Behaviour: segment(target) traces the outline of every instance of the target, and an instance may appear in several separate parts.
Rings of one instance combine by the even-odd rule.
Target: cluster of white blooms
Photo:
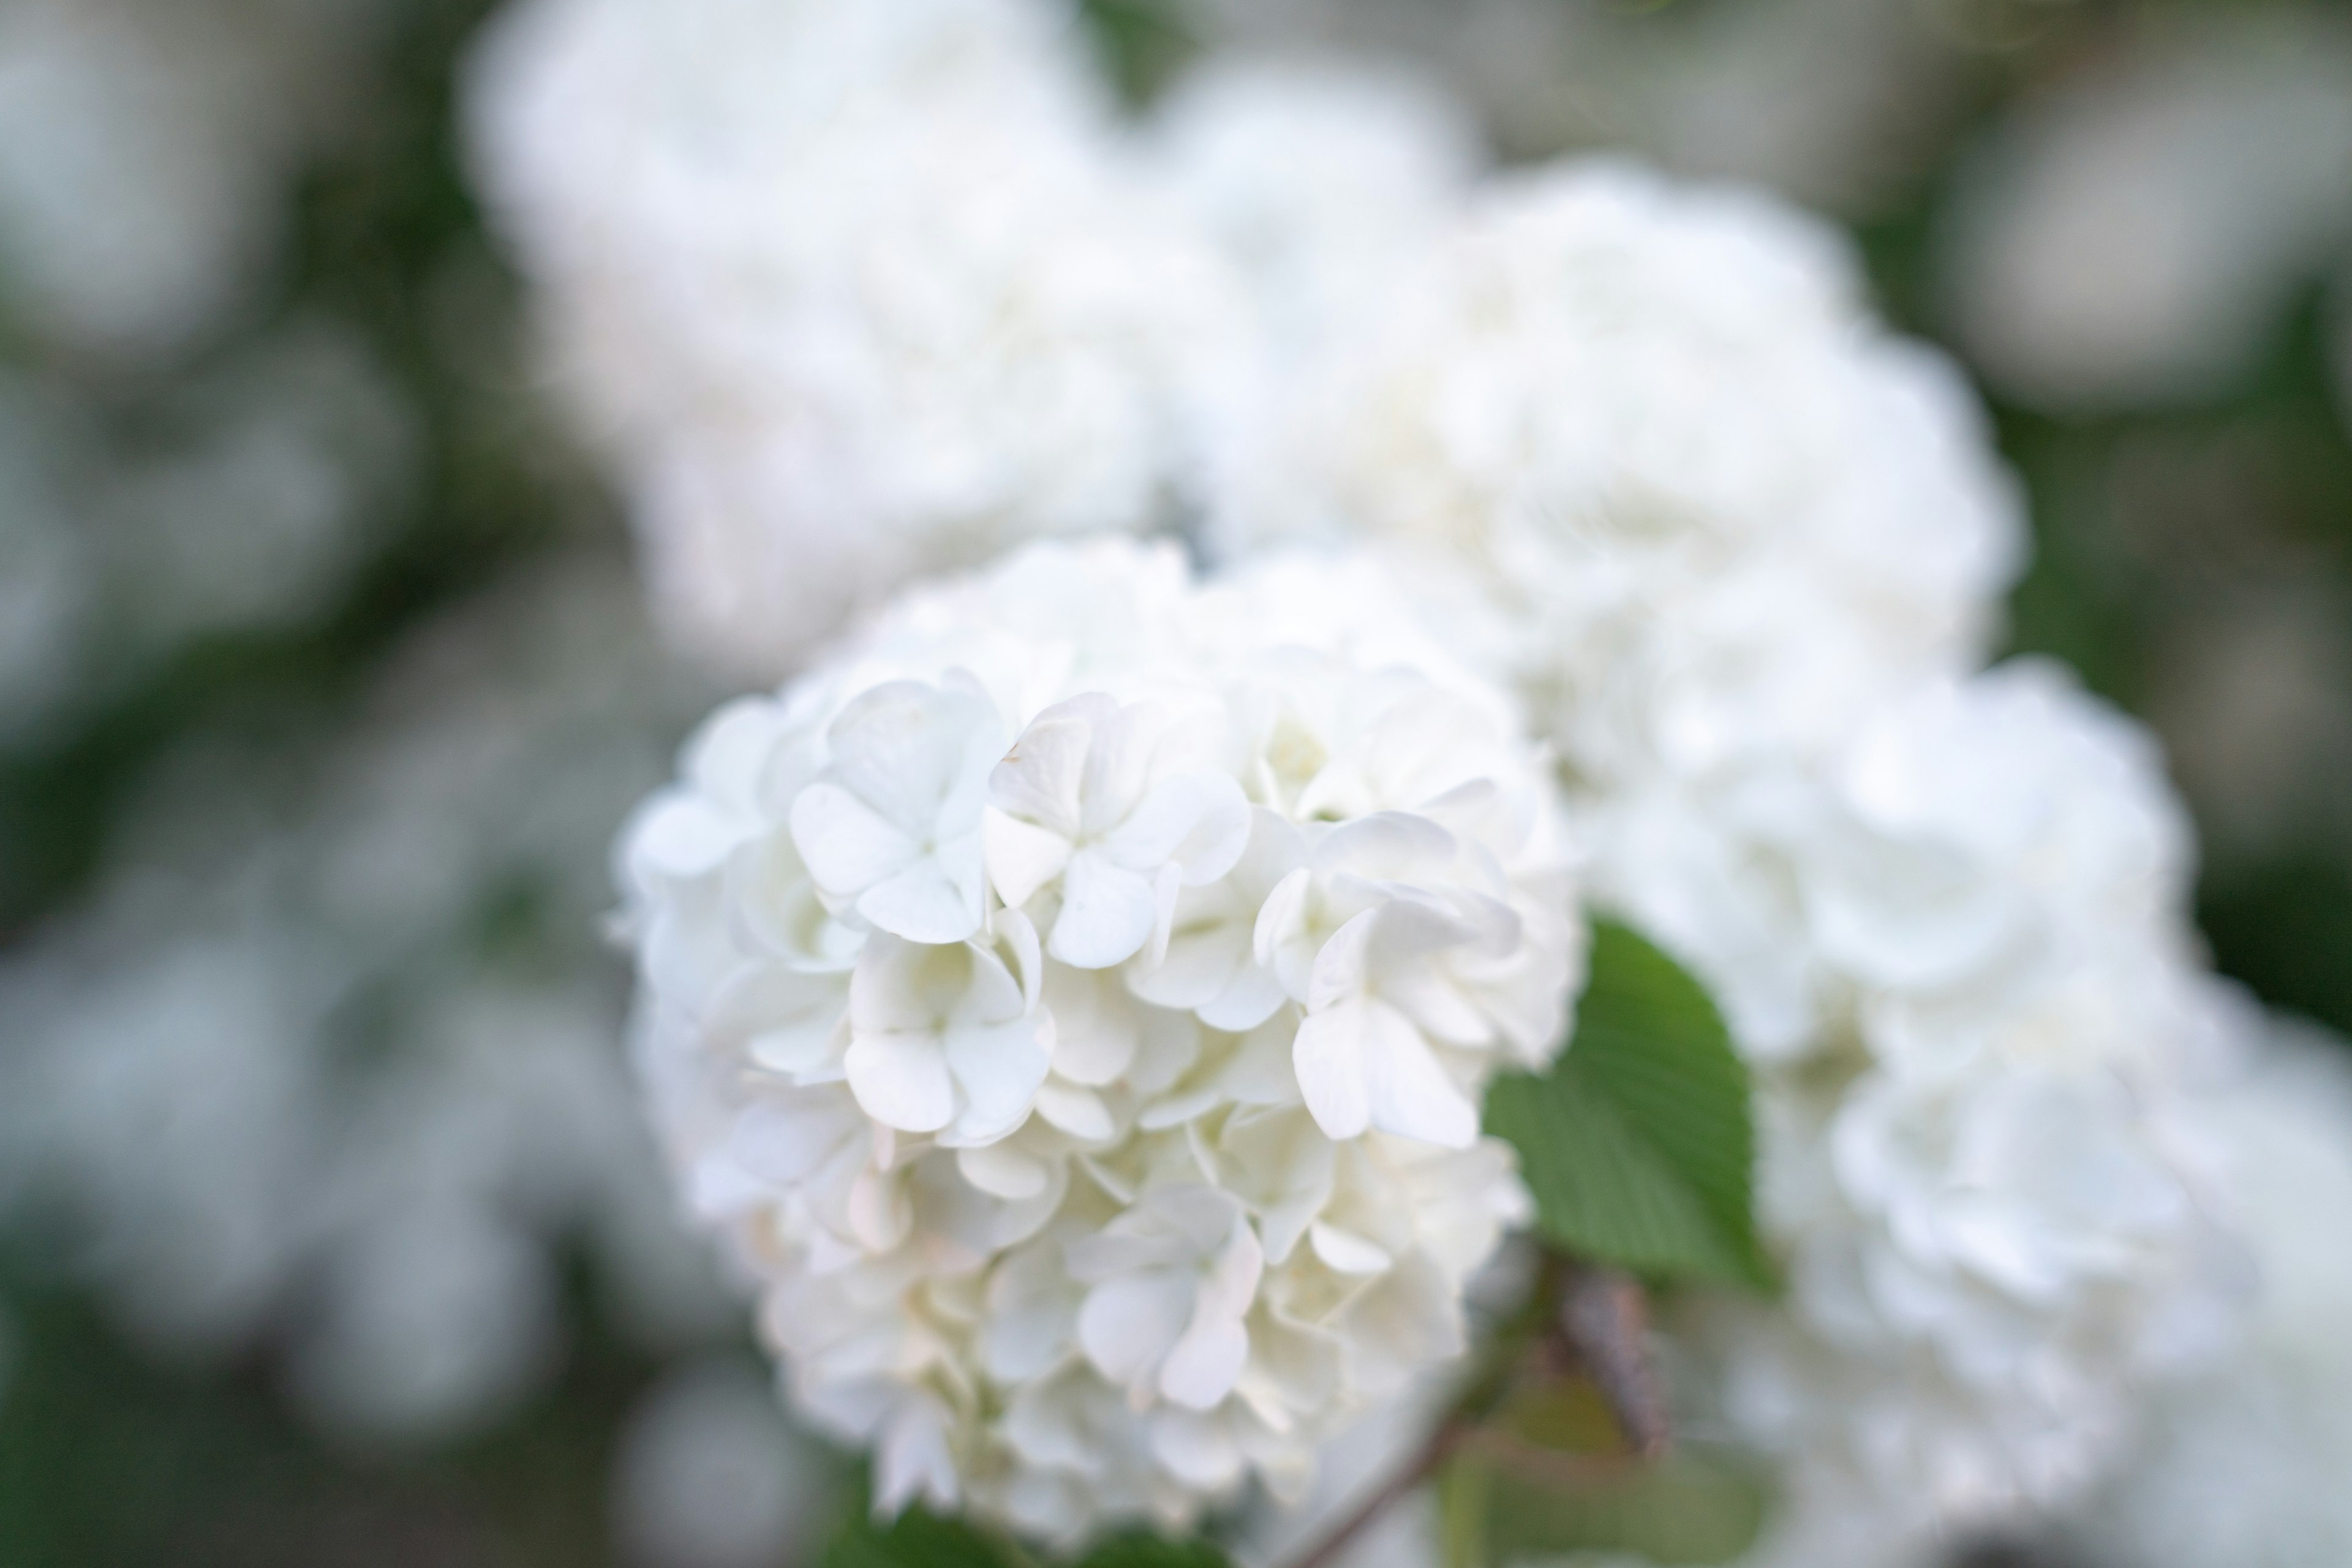
[[[68,1268],[139,1341],[180,1357],[279,1348],[298,1406],[325,1427],[380,1441],[437,1438],[496,1416],[558,1368],[566,1254],[586,1251],[608,1325],[657,1352],[730,1331],[733,1303],[679,1224],[621,1052],[625,975],[595,939],[610,895],[600,852],[615,817],[660,777],[673,740],[708,695],[660,659],[618,563],[559,562],[426,626],[396,650],[349,729],[290,749],[209,737],[158,763],[118,818],[92,895],[17,943],[0,968],[10,1047],[0,1061],[0,1218],[62,1219]]]
[[[1462,1345],[1464,1282],[1525,1206],[1507,1149],[1479,1135],[1478,1098],[1493,1072],[1545,1062],[1558,1047],[1582,947],[1551,782],[1503,698],[1417,640],[1398,595],[1367,563],[1276,563],[1198,588],[1171,547],[1034,545],[983,576],[917,592],[780,695],[724,707],[687,751],[681,781],[640,811],[620,850],[642,974],[640,1057],[691,1202],[761,1282],[761,1323],[811,1420],[876,1452],[878,1500],[956,1504],[1062,1541],[1121,1517],[1183,1522],[1254,1475],[1285,1496],[1308,1482],[1318,1441]]]
[[[0,734],[15,740],[65,722],[205,636],[279,629],[314,617],[379,546],[411,479],[416,426],[397,386],[355,336],[330,320],[299,317],[132,405],[134,417],[60,377],[0,372]]]
[[[2352,1203],[2352,1072],[2344,1041],[2280,1018],[2261,1025],[2244,1069],[2204,1107],[2200,1119],[2216,1139],[2231,1211],[2249,1247],[2263,1289],[2246,1336],[2201,1377],[2168,1390],[2130,1466],[2063,1530],[2068,1559],[2108,1568],[2178,1568],[2225,1563],[2248,1568],[2317,1568],[2352,1559],[2352,1505],[2342,1481],[2352,1463],[2352,1350],[2343,1331],[2346,1303],[2352,1300],[2352,1250],[2345,1245]]]
[[[1064,8],[1047,0],[533,0],[506,17],[476,64],[475,142],[485,188],[531,277],[567,385],[630,493],[658,612],[676,639],[735,673],[774,679],[857,610],[919,572],[978,563],[1028,537],[1158,527],[1198,481],[1201,408],[1245,361],[1243,305],[1213,250],[1130,168]]]
[[[1413,555],[1415,574],[1461,573],[1491,602],[1468,622],[1531,705],[1537,728],[1559,744],[1573,784],[1612,790],[1661,772],[1677,778],[1825,743],[1873,699],[1975,657],[2018,553],[2016,510],[1957,377],[1925,350],[1888,338],[1870,322],[1850,257],[1828,231],[1745,195],[1684,191],[1604,163],[1536,170],[1493,183],[1417,288],[1353,333],[1288,419],[1265,427],[1276,452],[1245,468],[1284,482],[1224,496],[1213,525],[1229,553],[1303,530],[1368,534]]]
[[[173,352],[247,304],[278,258],[290,217],[292,180],[352,96],[345,89],[362,61],[362,34],[380,6],[374,0],[8,0],[0,5],[0,260],[5,260],[6,304],[38,338],[62,347],[122,357]]]
[[[2210,399],[2258,364],[2302,290],[2340,264],[2352,232],[2352,188],[2341,173],[2352,158],[2352,27],[2326,9],[2286,8],[2170,18],[2137,32],[2096,66],[2007,115],[1971,162],[1954,198],[1941,261],[1952,323],[1985,375],[2011,397],[2054,411],[2101,411]]]
[[[2186,931],[2186,828],[2144,737],[2046,667],[2025,663],[1913,693],[1866,722],[1824,765],[1690,811],[1721,852],[1675,858],[1654,805],[1648,832],[1597,831],[1594,875],[1603,896],[1640,914],[1721,989],[1757,1060],[1764,1150],[1759,1219],[1788,1267],[1789,1296],[1781,1306],[1713,1305],[1689,1326],[1720,1359],[1722,1415],[1745,1437],[1900,1514],[1915,1531],[1980,1524],[2063,1500],[2097,1478],[2128,1436],[2143,1385],[2220,1344],[2233,1325],[2237,1277],[2188,1092],[2225,1027]]]
[[[1408,72],[1325,59],[1213,57],[1177,83],[1155,110],[1149,143],[1160,176],[1230,259],[1255,299],[1270,351],[1280,359],[1312,358],[1354,334],[1411,281],[1412,271],[1447,231],[1485,160],[1476,127],[1455,102]]]

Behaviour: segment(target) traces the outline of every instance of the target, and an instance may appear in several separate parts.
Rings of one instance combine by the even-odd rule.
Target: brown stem
[[[1467,1428],[1456,1419],[1440,1424],[1424,1446],[1328,1534],[1291,1564],[1288,1568],[1329,1568],[1349,1545],[1405,1496],[1428,1480],[1444,1466],[1465,1437]]]
[[[1671,1444],[1672,1429],[1664,1388],[1651,1348],[1648,1298],[1640,1282],[1621,1272],[1591,1265],[1576,1265],[1568,1276],[1559,1321],[1570,1342],[1637,1456],[1655,1458]]]

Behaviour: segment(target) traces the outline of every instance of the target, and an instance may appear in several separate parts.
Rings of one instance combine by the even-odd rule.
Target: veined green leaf
[[[1665,954],[1625,927],[1596,924],[1589,984],[1579,1005],[1570,1046],[1549,1075],[1508,1077],[1494,1085],[1486,1106],[1488,1129],[1516,1146],[1546,1235],[1575,1254],[1655,1279],[1689,1279],[1761,1285],[1771,1278],[1756,1237],[1752,1212],[1754,1140],[1748,1077],[1720,1015],[1703,987]]]

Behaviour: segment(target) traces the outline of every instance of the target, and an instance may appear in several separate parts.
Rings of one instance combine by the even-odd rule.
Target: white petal
[[[1276,973],[1252,963],[1237,972],[1230,984],[1217,997],[1196,1009],[1201,1021],[1215,1030],[1245,1035],[1268,1020],[1289,1000]]]
[[[1371,1095],[1367,1061],[1374,1010],[1368,1003],[1351,1002],[1308,1016],[1300,1022],[1293,1047],[1293,1065],[1308,1110],[1327,1136],[1340,1142],[1362,1135],[1371,1125]]]
[[[1261,965],[1275,968],[1277,952],[1304,927],[1307,900],[1313,886],[1312,871],[1303,866],[1286,875],[1270,891],[1258,914],[1253,931],[1254,956]]]
[[[936,1132],[955,1119],[954,1086],[945,1052],[935,1035],[861,1034],[854,1039],[844,1060],[847,1079],[863,1110],[883,1124],[908,1132]]]
[[[1444,1071],[1424,1037],[1401,1013],[1377,1002],[1370,1007],[1369,1053],[1370,1122],[1382,1131],[1453,1149],[1469,1149],[1478,1139],[1478,1110]]]
[[[1106,1378],[1123,1386],[1133,1385],[1157,1367],[1187,1328],[1195,1295],[1192,1282],[1179,1272],[1159,1270],[1110,1279],[1089,1291],[1079,1314],[1077,1338],[1088,1360]]]
[[[1161,1367],[1159,1382],[1160,1392],[1174,1404],[1192,1410],[1211,1410],[1232,1392],[1246,1361],[1249,1344],[1247,1333],[1239,1319],[1197,1312],[1191,1326],[1169,1352]]]
[[[640,883],[654,879],[684,879],[704,875],[719,866],[752,830],[751,823],[695,795],[672,790],[645,806],[625,834],[626,858]]]
[[[863,692],[845,708],[827,731],[832,779],[907,834],[927,837],[939,822],[941,810],[972,768],[975,752],[982,755],[998,721],[991,704],[982,696],[910,681],[892,681]]]
[[[1234,1483],[1242,1474],[1245,1456],[1222,1422],[1209,1419],[1193,1411],[1171,1409],[1157,1414],[1150,1429],[1152,1453],[1173,1476],[1202,1492],[1215,1493]]]
[[[1310,1013],[1324,1011],[1371,989],[1370,957],[1374,939],[1394,905],[1382,904],[1351,917],[1326,940],[1315,956],[1305,1000]]]
[[[1003,903],[1015,909],[1026,904],[1036,893],[1063,873],[1073,849],[1071,839],[1060,832],[1013,817],[992,805],[983,815],[982,833],[987,873]]]
[[[777,1096],[753,1101],[738,1116],[726,1142],[728,1153],[744,1171],[778,1187],[796,1185],[860,1132],[859,1119],[835,1089],[813,1094]]]
[[[1050,1183],[1051,1172],[1045,1162],[1017,1147],[1018,1140],[959,1151],[957,1160],[959,1172],[975,1187],[992,1195],[1015,1201],[1034,1197],[1045,1191]]]
[[[1237,782],[1223,774],[1187,773],[1165,778],[1155,784],[1131,814],[1103,839],[1103,849],[1118,863],[1138,870],[1151,870],[1172,861],[1185,865],[1187,884],[1199,886],[1223,876],[1237,862],[1247,841],[1250,821],[1248,805]]]
[[[1369,1276],[1385,1271],[1393,1262],[1388,1252],[1366,1238],[1328,1223],[1316,1223],[1308,1232],[1317,1257],[1335,1271],[1348,1275]]]
[[[1042,1295],[1025,1298],[992,1311],[982,1335],[982,1353],[989,1373],[1002,1383],[1023,1384],[1048,1370],[1061,1356],[1073,1332],[1075,1314],[1066,1301]]]
[[[849,982],[849,1016],[854,1034],[901,1034],[935,1032],[945,1012],[938,994],[943,990],[959,994],[968,982],[968,961],[964,949],[940,950],[883,934],[873,938],[861,954]]]
[[[917,860],[866,889],[856,900],[856,911],[877,929],[916,942],[940,945],[962,942],[976,934],[983,919],[977,852],[967,868],[940,855]]]
[[[1064,877],[1065,901],[1048,942],[1048,951],[1058,960],[1082,969],[1103,969],[1123,962],[1141,950],[1151,936],[1159,910],[1151,881],[1138,873],[1114,866],[1090,849],[1074,856]]]
[[[1101,1088],[1123,1077],[1134,1060],[1141,1040],[1142,1023],[1139,1011],[1115,975],[1055,963],[1048,972],[1045,996],[1055,1022],[1055,1068],[1057,1075],[1076,1084]]]
[[[990,802],[1003,814],[1024,820],[1066,840],[1078,833],[1080,792],[1093,731],[1084,698],[1047,710],[1024,731],[990,775]]]
[[[845,788],[822,781],[803,791],[792,806],[792,828],[794,844],[818,886],[835,897],[848,899],[910,864],[919,853],[915,840]]]
[[[1237,921],[1225,921],[1199,929],[1173,933],[1162,957],[1156,965],[1139,965],[1129,971],[1129,984],[1135,995],[1152,1005],[1189,1010],[1213,1002],[1231,984],[1238,969],[1250,962],[1248,926]]]
[[[968,1098],[968,1106],[957,1121],[957,1137],[975,1141],[1009,1133],[1026,1116],[1047,1073],[1051,1054],[1038,1042],[1035,1026],[1026,1019],[983,1029],[957,1029],[948,1036],[945,1054],[956,1081]]]
[[[1118,1126],[1098,1094],[1051,1079],[1037,1091],[1037,1109],[1049,1123],[1061,1131],[1087,1143],[1105,1143],[1115,1136]]]

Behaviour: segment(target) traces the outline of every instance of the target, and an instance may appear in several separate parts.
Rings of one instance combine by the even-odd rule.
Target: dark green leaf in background
[[[822,1568],[1045,1568],[1045,1560],[1004,1536],[914,1507],[894,1520],[877,1521],[860,1504],[846,1516],[824,1554]],[[1104,1542],[1077,1561],[1077,1568],[1229,1568],[1225,1555],[1214,1545],[1200,1540],[1175,1541],[1138,1531]]]
[[[1771,1278],[1756,1237],[1752,1214],[1754,1142],[1748,1078],[1718,1011],[1699,984],[1654,946],[1622,926],[1603,922],[1595,927],[1590,982],[1577,1011],[1571,1044],[1548,1076],[1507,1078],[1495,1084],[1486,1107],[1488,1129],[1516,1147],[1546,1236],[1576,1255],[1651,1277],[1763,1285]]]
[[[1205,1541],[1194,1540],[1179,1542],[1147,1534],[1132,1534],[1110,1541],[1095,1549],[1084,1558],[1080,1568],[1228,1568],[1228,1560],[1222,1551]]]
[[[1005,1557],[989,1538],[961,1522],[939,1517],[920,1508],[910,1508],[892,1521],[877,1521],[863,1506],[851,1510],[825,1551],[822,1568],[1008,1568]]]

